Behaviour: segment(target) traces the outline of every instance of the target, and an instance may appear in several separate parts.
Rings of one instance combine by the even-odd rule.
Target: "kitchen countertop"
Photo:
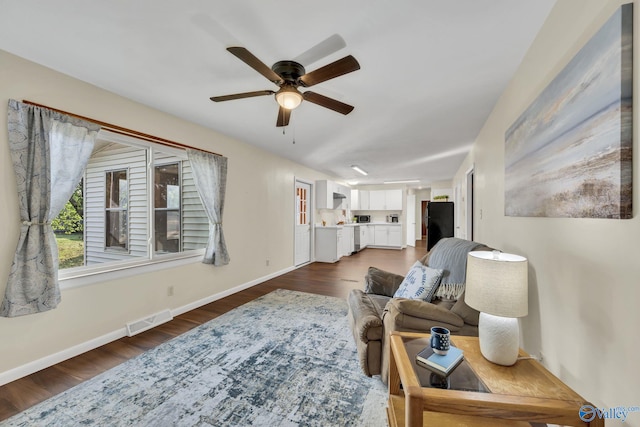
[[[317,228],[336,229],[346,227],[364,226],[371,225],[382,225],[399,226],[403,225],[400,223],[376,222],[372,222],[368,223],[350,223],[338,225],[327,225],[323,226],[322,224],[317,224],[316,223],[315,228]]]
[[[394,225],[399,226],[403,224],[398,222],[397,223],[383,222],[371,222],[369,223],[358,223],[353,225],[392,225]]]

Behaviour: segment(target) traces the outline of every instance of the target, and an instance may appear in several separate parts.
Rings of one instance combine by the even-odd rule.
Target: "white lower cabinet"
[[[400,224],[395,225],[373,225],[369,227],[374,229],[373,243],[372,244],[378,247],[402,247],[402,228]]]
[[[344,227],[342,230],[342,255],[347,256],[351,255],[355,249],[355,244],[354,227]]]
[[[354,236],[354,231],[353,227],[316,227],[315,232],[315,260],[318,262],[325,262],[332,263],[337,262],[343,256],[351,255],[355,249]]]
[[[388,246],[388,230],[387,226],[378,225],[374,225],[376,226],[373,226],[374,230],[374,242],[373,240],[374,245],[379,246]]]
[[[388,226],[388,242],[389,246],[397,247],[402,246],[402,227],[400,226]]]

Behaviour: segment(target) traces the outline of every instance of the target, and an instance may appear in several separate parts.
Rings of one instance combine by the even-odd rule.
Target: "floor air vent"
[[[132,336],[142,332],[150,329],[154,327],[167,322],[173,319],[173,317],[168,309],[161,312],[159,312],[143,319],[138,320],[130,323],[126,324],[128,336]]]

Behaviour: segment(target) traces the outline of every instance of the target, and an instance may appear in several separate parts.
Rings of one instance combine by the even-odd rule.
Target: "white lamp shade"
[[[526,258],[518,255],[485,251],[473,251],[468,254],[467,263],[465,294],[465,303],[479,311],[497,316],[508,317],[522,317],[528,315],[528,263]]]

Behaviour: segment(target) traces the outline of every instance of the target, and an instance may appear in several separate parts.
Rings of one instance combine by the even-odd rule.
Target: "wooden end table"
[[[581,426],[604,427],[604,420],[597,417],[589,423],[579,419],[579,409],[589,403],[533,359],[519,360],[509,368],[488,362],[481,354],[477,337],[452,336],[452,344],[464,351],[464,360],[444,383],[434,384],[429,370],[416,365],[415,358],[417,352],[429,345],[429,334],[394,332],[390,336],[389,397],[387,412],[390,427],[401,426],[419,427],[428,426],[504,426],[531,427],[530,423],[550,423],[568,426]],[[521,349],[519,357],[529,356]]]

